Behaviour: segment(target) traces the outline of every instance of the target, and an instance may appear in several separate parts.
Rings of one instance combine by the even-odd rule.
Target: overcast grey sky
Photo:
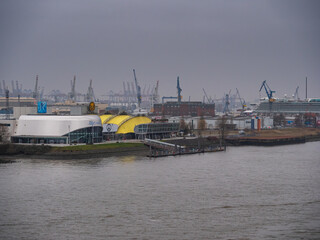
[[[18,80],[23,83],[24,88],[34,89],[35,75],[39,75],[40,86],[45,86],[46,92],[56,88],[66,92],[70,91],[70,80],[77,75],[77,91],[86,92],[91,77],[96,95],[102,95],[110,90],[118,91],[122,90],[122,81],[133,81],[132,69],[135,68],[140,85],[155,85],[156,81],[160,81],[159,91],[161,96],[176,96],[176,76],[180,76],[183,99],[202,100],[203,93],[202,88],[206,89],[208,95],[219,97],[237,87],[244,98],[250,100],[259,97],[259,89],[263,80],[267,80],[270,87],[277,91],[276,96],[283,96],[284,93],[293,94],[297,86],[300,85],[300,96],[305,96],[305,77],[308,76],[309,97],[320,97],[320,1],[303,0],[299,1],[291,0],[191,0],[50,0],[0,0],[0,80]]]

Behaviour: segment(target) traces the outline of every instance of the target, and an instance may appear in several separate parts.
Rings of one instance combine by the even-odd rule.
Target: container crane
[[[92,85],[92,79],[90,79],[90,83],[87,91],[86,97],[86,101],[89,102],[95,101],[95,97]]]
[[[130,83],[128,81],[127,84],[127,91],[128,95],[131,95],[130,87]]]
[[[138,108],[140,108],[142,98],[141,93],[141,88],[138,84],[138,82],[136,76],[135,69],[133,69],[135,83],[136,87],[137,95],[138,104]]]
[[[76,77],[74,74],[73,82],[71,79],[71,86],[70,99],[74,101],[76,101],[76,94],[75,87],[76,81]]]
[[[160,102],[159,101],[159,96],[158,92],[159,86],[159,79],[156,84],[156,87],[154,89],[153,95],[152,99],[153,97],[153,102],[156,103]]]
[[[123,94],[126,95],[127,95],[126,87],[125,86],[125,82],[123,82]]]
[[[20,95],[22,89],[19,88],[19,84],[17,80],[16,81],[16,85],[17,95]]]
[[[36,81],[34,90],[33,94],[33,98],[38,99],[39,94],[38,89],[38,75],[36,75]]]
[[[5,80],[3,80],[3,90],[4,94],[6,89],[7,89]]]
[[[15,96],[16,92],[16,90],[14,85],[14,81],[13,80],[11,81],[12,87],[12,95]]]
[[[260,88],[259,92],[261,91],[264,86],[264,88],[265,90],[269,100],[269,102],[274,102],[275,100],[273,97],[273,93],[277,92],[276,91],[272,91],[268,85],[267,86],[266,80],[264,80]]]

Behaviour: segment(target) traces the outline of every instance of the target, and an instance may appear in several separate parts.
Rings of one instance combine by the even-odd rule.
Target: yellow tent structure
[[[102,125],[103,124],[104,124],[108,121],[114,116],[112,115],[111,115],[107,114],[109,115],[101,115],[100,117]]]
[[[121,134],[134,133],[134,129],[136,125],[142,124],[146,124],[151,122],[151,119],[145,116],[140,116],[120,115],[101,115],[100,117],[102,125],[107,124],[113,124],[118,126],[118,130],[117,130],[116,134]]]
[[[119,126],[119,128],[121,124],[127,120],[131,118],[132,118],[132,116],[126,115],[118,115],[114,117],[105,122],[105,124],[114,124]]]
[[[137,117],[133,117],[129,119],[128,119],[120,125],[117,132],[115,133],[120,134],[134,133],[134,127],[140,124],[146,124],[151,122],[151,119],[147,117],[143,116],[135,116]]]

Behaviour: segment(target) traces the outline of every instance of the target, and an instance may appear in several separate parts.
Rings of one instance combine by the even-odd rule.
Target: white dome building
[[[52,115],[23,115],[19,118],[15,133],[12,138],[12,142],[17,143],[36,143],[55,144],[64,143],[62,144],[71,143],[81,143],[102,142],[102,124],[99,116],[95,115],[68,116]]]

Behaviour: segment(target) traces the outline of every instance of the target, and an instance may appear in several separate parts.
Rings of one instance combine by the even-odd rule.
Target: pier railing
[[[153,148],[167,150],[171,150],[184,149],[185,147],[186,146],[182,146],[174,144],[164,142],[152,139],[147,139],[147,137],[144,141],[144,144]]]
[[[189,154],[201,153],[208,152],[213,152],[222,151],[225,149],[222,147],[217,146],[197,147],[191,147],[187,148],[187,147],[175,144],[160,141],[151,139],[144,139],[144,144],[150,147],[150,151],[148,155],[150,157],[158,157],[171,156]]]

